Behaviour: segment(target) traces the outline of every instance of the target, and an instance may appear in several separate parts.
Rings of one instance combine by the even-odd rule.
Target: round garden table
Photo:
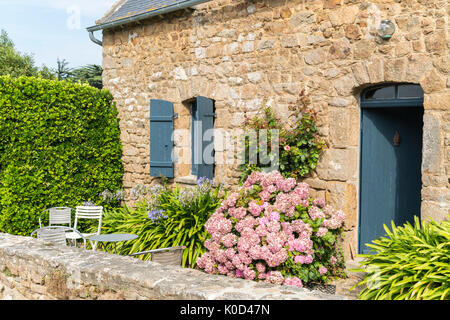
[[[102,243],[102,244],[105,251],[106,253],[106,247],[103,243],[108,242],[113,242],[114,244],[114,252],[116,255],[116,248],[117,242],[127,241],[132,240],[138,238],[138,236],[134,234],[119,233],[117,234],[103,234],[90,236],[88,239],[92,241],[96,241]],[[120,253],[121,255],[122,251],[122,249]]]

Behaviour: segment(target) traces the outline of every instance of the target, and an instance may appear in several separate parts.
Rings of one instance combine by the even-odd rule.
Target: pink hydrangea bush
[[[277,171],[265,173],[255,171],[248,177],[240,191],[232,194],[227,198],[205,224],[205,228],[211,237],[204,242],[207,252],[197,259],[197,265],[208,273],[225,275],[232,277],[301,287],[310,283],[325,283],[330,277],[342,275],[344,261],[337,241],[342,232],[346,214],[327,205],[324,199],[311,199],[309,184],[299,183],[293,178],[285,178]]]

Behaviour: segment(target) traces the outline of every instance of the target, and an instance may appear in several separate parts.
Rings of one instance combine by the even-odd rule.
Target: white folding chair
[[[48,212],[49,222],[49,226],[56,225],[68,224],[69,227],[71,227],[71,215],[72,209],[69,207],[55,207],[47,209],[39,215],[39,225],[42,229],[42,215],[47,212]]]
[[[98,219],[98,225],[97,232],[93,233],[81,233],[82,236],[88,239],[91,245],[93,250],[95,250],[97,245],[97,241],[93,242],[89,240],[89,236],[96,235],[100,235],[102,221],[103,207],[101,206],[77,206],[75,212],[74,229],[77,229],[78,219]],[[76,241],[76,240],[80,239],[80,235],[75,232],[66,232],[66,238],[72,240]]]
[[[86,247],[86,240],[79,231],[75,229],[70,227],[58,226],[49,226],[43,227],[35,230],[30,234],[32,238],[35,234],[38,239],[42,240],[46,243],[50,243],[53,244],[67,246],[66,239],[66,231],[70,231],[79,235],[79,238],[84,241],[84,247]]]

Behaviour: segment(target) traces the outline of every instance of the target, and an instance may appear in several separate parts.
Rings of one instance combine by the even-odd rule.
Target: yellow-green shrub
[[[432,300],[437,299],[448,300],[450,296],[450,221],[437,222],[433,220],[421,223],[416,216],[414,226],[407,222],[403,227],[392,225],[392,232],[384,225],[388,237],[382,237],[367,245],[373,249],[373,254],[359,255],[365,258],[361,264],[362,268],[354,271],[367,272],[366,277],[358,285],[366,285],[359,295],[359,299],[368,300]]]
[[[121,161],[122,149],[117,111],[111,94],[106,90],[101,90],[85,85],[27,77],[12,78],[8,76],[0,77],[0,232],[23,235],[27,235],[38,226],[38,216],[42,210],[55,206],[79,206],[85,201],[100,202],[100,193],[106,189],[115,190],[121,188],[123,172],[123,167]]]

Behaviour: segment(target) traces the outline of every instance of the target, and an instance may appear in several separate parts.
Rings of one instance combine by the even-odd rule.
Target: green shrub
[[[359,299],[368,300],[431,300],[435,299],[448,300],[450,291],[450,221],[444,221],[440,223],[431,220],[421,224],[417,216],[413,226],[407,222],[403,227],[392,225],[392,232],[384,225],[387,236],[378,239],[367,245],[373,249],[372,254],[360,255],[365,258],[361,264],[361,269],[353,270],[367,273],[365,279],[358,284],[367,286],[359,294]]]
[[[22,235],[29,235],[31,231],[38,227],[38,218],[41,211],[47,208],[57,206],[67,206],[74,207],[86,201],[102,203],[101,194],[105,189],[116,190],[122,187],[123,168],[121,160],[122,150],[117,112],[112,96],[107,90],[99,90],[86,85],[74,84],[63,81],[56,81],[27,77],[12,78],[0,76],[0,232]]]
[[[183,267],[195,268],[197,258],[206,251],[203,245],[207,235],[204,225],[211,215],[220,205],[222,197],[220,187],[212,188],[210,180],[200,178],[197,186],[183,188],[176,186],[172,188],[167,186],[156,185],[148,189],[139,185],[131,193],[136,198],[146,198],[138,201],[135,208],[131,208],[125,205],[121,208],[106,211],[103,219],[102,230],[106,233],[132,233],[138,235],[137,239],[123,244],[120,248],[124,254],[129,254],[154,249],[177,246],[186,246],[182,260]],[[143,255],[138,258],[145,260],[149,259],[151,255]]]

